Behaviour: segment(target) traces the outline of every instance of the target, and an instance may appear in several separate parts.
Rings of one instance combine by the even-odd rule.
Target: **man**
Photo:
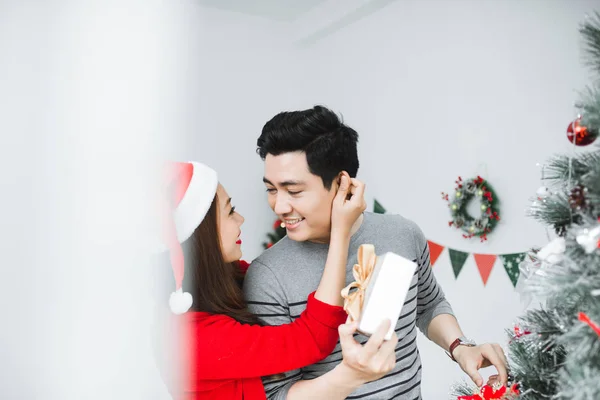
[[[335,113],[325,107],[317,106],[309,110],[279,113],[266,123],[257,142],[258,152],[265,163],[264,181],[270,206],[285,224],[288,235],[252,262],[243,288],[251,311],[271,325],[287,323],[297,318],[306,306],[305,297],[317,287],[326,258],[330,231],[330,211],[340,175],[346,172],[352,177],[356,176],[359,165],[357,151],[358,133],[341,122]],[[430,267],[427,241],[419,227],[413,222],[398,215],[364,213],[354,226],[349,251],[347,270],[347,283],[353,282],[352,267],[357,262],[357,248],[364,243],[373,244],[378,255],[390,251],[417,262],[418,266],[398,320],[393,322],[399,340],[396,346],[396,367],[389,373],[380,379],[366,383],[353,392],[349,398],[362,399],[420,399],[421,363],[416,341],[417,329],[449,353],[464,371],[480,386],[484,383],[477,369],[491,365],[496,367],[501,382],[507,383],[506,359],[502,350],[498,344],[477,345],[464,337],[452,310],[434,276]],[[302,369],[288,372],[285,378],[264,383],[269,399],[284,399],[300,380],[307,381],[321,376],[335,367],[342,359],[339,344],[326,359]],[[367,342],[367,337],[357,334],[354,339],[361,344]],[[312,398],[324,397],[315,389]]]

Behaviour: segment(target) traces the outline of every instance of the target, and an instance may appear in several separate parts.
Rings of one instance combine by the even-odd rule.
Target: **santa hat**
[[[189,310],[193,301],[191,294],[187,292],[183,292],[182,285],[184,274],[184,256],[181,244],[190,237],[203,220],[213,201],[217,190],[218,181],[217,174],[214,170],[203,164],[196,162],[189,162],[185,163],[169,163],[167,174],[167,193],[163,229],[163,251],[169,251],[172,268],[175,280],[175,291],[170,296],[169,303],[171,311],[175,314],[182,314]]]

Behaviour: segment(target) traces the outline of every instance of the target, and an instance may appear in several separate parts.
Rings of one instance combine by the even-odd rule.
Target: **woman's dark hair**
[[[334,112],[323,106],[316,106],[310,109],[300,111],[282,112],[276,115],[264,125],[261,135],[257,140],[257,152],[264,161],[268,153],[274,156],[290,152],[301,151],[305,153],[309,170],[312,174],[321,177],[325,188],[329,190],[333,181],[341,171],[347,171],[352,178],[356,177],[359,166],[357,151],[358,133],[343,122]]]
[[[194,299],[190,311],[199,311],[226,315],[241,323],[252,324],[260,324],[259,319],[253,314],[249,312],[243,296],[242,286],[243,276],[236,263],[225,262],[221,249],[220,237],[218,227],[218,198],[216,194],[212,203],[202,222],[196,229],[190,238],[182,244],[185,257],[185,271],[183,283],[183,290],[190,293]]]

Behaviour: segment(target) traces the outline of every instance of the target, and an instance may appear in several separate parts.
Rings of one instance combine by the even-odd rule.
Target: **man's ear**
[[[337,184],[336,190],[336,192],[339,187],[341,183],[341,177],[346,174],[349,180],[350,178],[349,174],[345,171],[341,171],[337,176],[335,180]],[[351,198],[352,194],[349,190],[346,199],[348,200]]]
[[[337,176],[336,175],[335,181],[337,185],[335,188],[336,192],[339,187],[341,183],[341,179],[342,177],[345,173],[345,171],[340,171]]]
[[[338,187],[340,186],[341,182],[341,177],[343,176],[343,172],[340,172],[336,177],[335,181],[336,181]]]

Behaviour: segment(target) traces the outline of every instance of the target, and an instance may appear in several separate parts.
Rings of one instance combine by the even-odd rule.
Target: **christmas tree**
[[[577,108],[581,115],[567,127],[567,138],[577,150],[565,156],[556,156],[545,165],[542,179],[545,185],[540,189],[529,211],[530,215],[550,228],[557,237],[540,250],[532,250],[521,264],[521,293],[537,300],[540,304],[519,316],[514,326],[509,331],[508,357],[510,378],[509,387],[486,387],[479,389],[462,383],[453,388],[451,399],[545,399],[600,400],[600,152],[598,145],[586,147],[594,142],[600,128],[600,79],[583,92]],[[600,13],[582,23],[580,30],[584,40],[588,66],[600,77]]]
[[[286,231],[285,226],[281,220],[278,219],[273,223],[272,232],[267,233],[268,241],[263,243],[263,249],[267,249],[271,247],[281,239],[286,236]]]

